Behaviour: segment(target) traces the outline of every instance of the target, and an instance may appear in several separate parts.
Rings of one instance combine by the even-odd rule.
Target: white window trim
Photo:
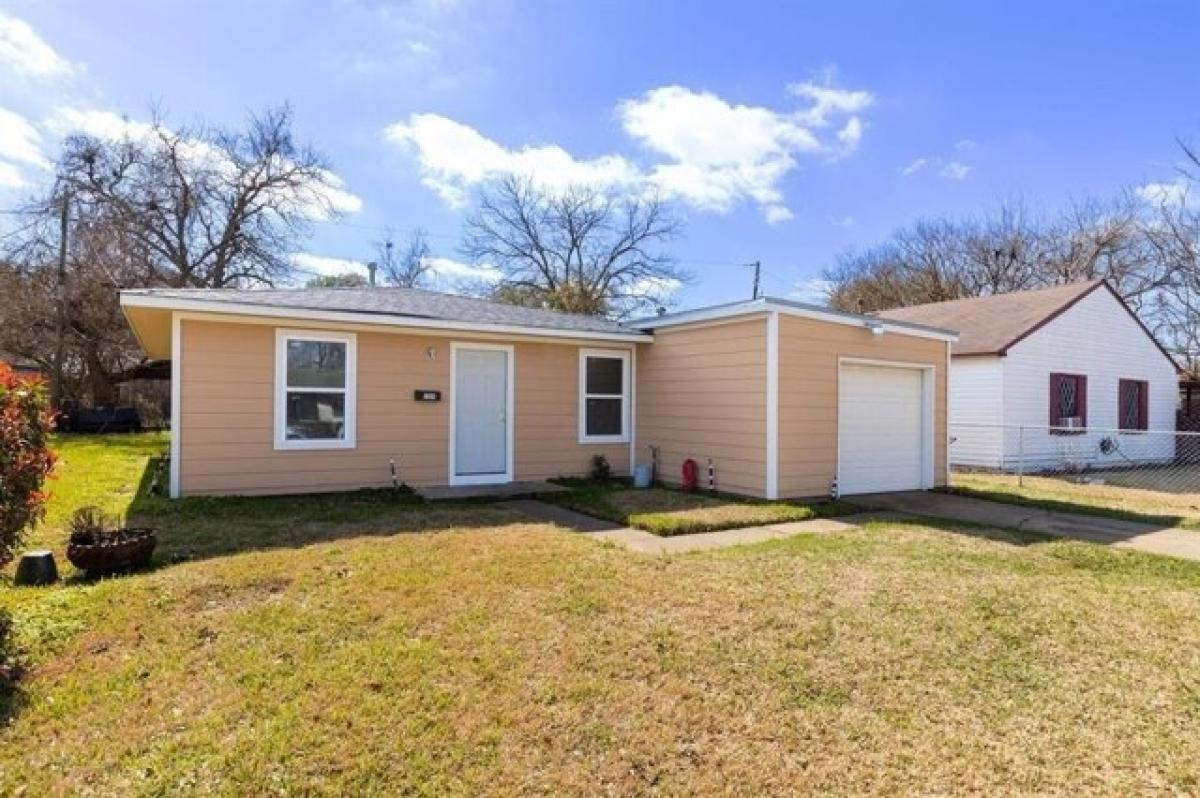
[[[356,420],[357,413],[356,390],[357,377],[356,334],[343,332],[276,329],[275,376],[274,390],[275,394],[274,449],[282,451],[302,451],[352,449],[356,447]],[[345,403],[344,438],[335,440],[288,440],[286,435],[287,395],[287,343],[292,340],[340,343],[346,344],[346,384],[344,389],[312,388],[297,388],[298,391],[317,393],[345,393]]]
[[[630,443],[631,436],[631,352],[627,350],[581,349],[579,353],[578,414],[578,443],[583,444]],[[622,384],[621,405],[622,433],[618,435],[588,435],[586,431],[586,404],[588,397],[586,390],[587,361],[589,357],[598,357],[622,360]],[[596,394],[597,397],[612,398],[616,395]]]

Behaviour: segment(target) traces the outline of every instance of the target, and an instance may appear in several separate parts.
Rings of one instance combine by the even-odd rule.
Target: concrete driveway
[[[1046,510],[940,493],[923,491],[855,496],[848,500],[866,507],[940,519],[1035,532],[1082,540],[1095,543],[1200,561],[1200,530],[1189,530],[1101,517]]]

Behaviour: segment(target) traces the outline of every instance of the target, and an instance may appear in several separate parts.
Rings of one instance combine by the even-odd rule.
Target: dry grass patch
[[[308,792],[457,794],[716,793],[735,783],[748,794],[792,792],[1195,792],[1200,746],[1200,566],[1069,542],[1034,543],[1002,532],[989,539],[916,524],[881,524],[833,536],[802,536],[757,547],[676,558],[639,557],[489,509],[493,526],[431,534],[357,537],[215,558],[85,587],[82,631],[41,658],[10,726],[0,733],[0,791],[122,794]]]
[[[1000,474],[957,473],[952,476],[952,489],[959,493],[1008,503],[1192,528],[1200,528],[1200,493],[1162,491],[1163,474],[1148,470],[1099,472],[1091,476],[1105,484],[1075,482],[1068,478],[1033,476],[1024,476],[1019,486],[1016,475]]]
[[[664,488],[634,489],[603,487],[585,485],[565,494],[551,494],[543,498],[548,501],[627,526],[639,528],[658,535],[669,536],[804,520],[815,517],[817,508],[828,514],[841,508],[831,504],[812,506],[798,503],[755,501],[736,497],[686,492]]]

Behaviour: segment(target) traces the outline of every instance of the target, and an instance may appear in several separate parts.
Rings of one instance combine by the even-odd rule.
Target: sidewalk
[[[1089,515],[1047,510],[935,492],[905,492],[856,496],[853,500],[864,507],[1003,528],[1010,528],[1082,540],[1099,544],[1200,561],[1200,530],[1191,530]]]
[[[817,519],[669,537],[658,536],[639,529],[624,527],[567,509],[535,500],[508,501],[507,506],[533,518],[572,529],[595,539],[612,543],[633,551],[650,554],[674,554],[718,549],[751,544],[805,533],[818,534],[838,532],[853,528],[855,524],[839,519]]]

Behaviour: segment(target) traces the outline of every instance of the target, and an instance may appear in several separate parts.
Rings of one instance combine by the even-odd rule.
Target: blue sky
[[[847,248],[869,246],[925,214],[973,215],[1011,197],[1049,208],[1079,196],[1176,179],[1177,136],[1200,138],[1200,60],[1195,47],[1200,5],[1193,2],[948,2],[824,3],[520,2],[457,0],[297,2],[0,2],[0,208],[11,207],[50,176],[46,167],[62,134],[75,127],[111,129],[115,120],[143,121],[155,101],[175,120],[238,124],[249,111],[287,100],[295,107],[297,133],[329,155],[344,189],[337,200],[349,212],[336,224],[319,223],[305,253],[312,268],[337,269],[319,257],[365,261],[381,226],[428,228],[436,255],[453,261],[468,196],[482,181],[508,170],[534,172],[550,185],[587,176],[626,191],[654,186],[677,201],[687,227],[671,250],[696,280],[678,294],[683,306],[740,298],[749,291],[748,261],[762,260],[770,294],[805,294],[810,280]]]

